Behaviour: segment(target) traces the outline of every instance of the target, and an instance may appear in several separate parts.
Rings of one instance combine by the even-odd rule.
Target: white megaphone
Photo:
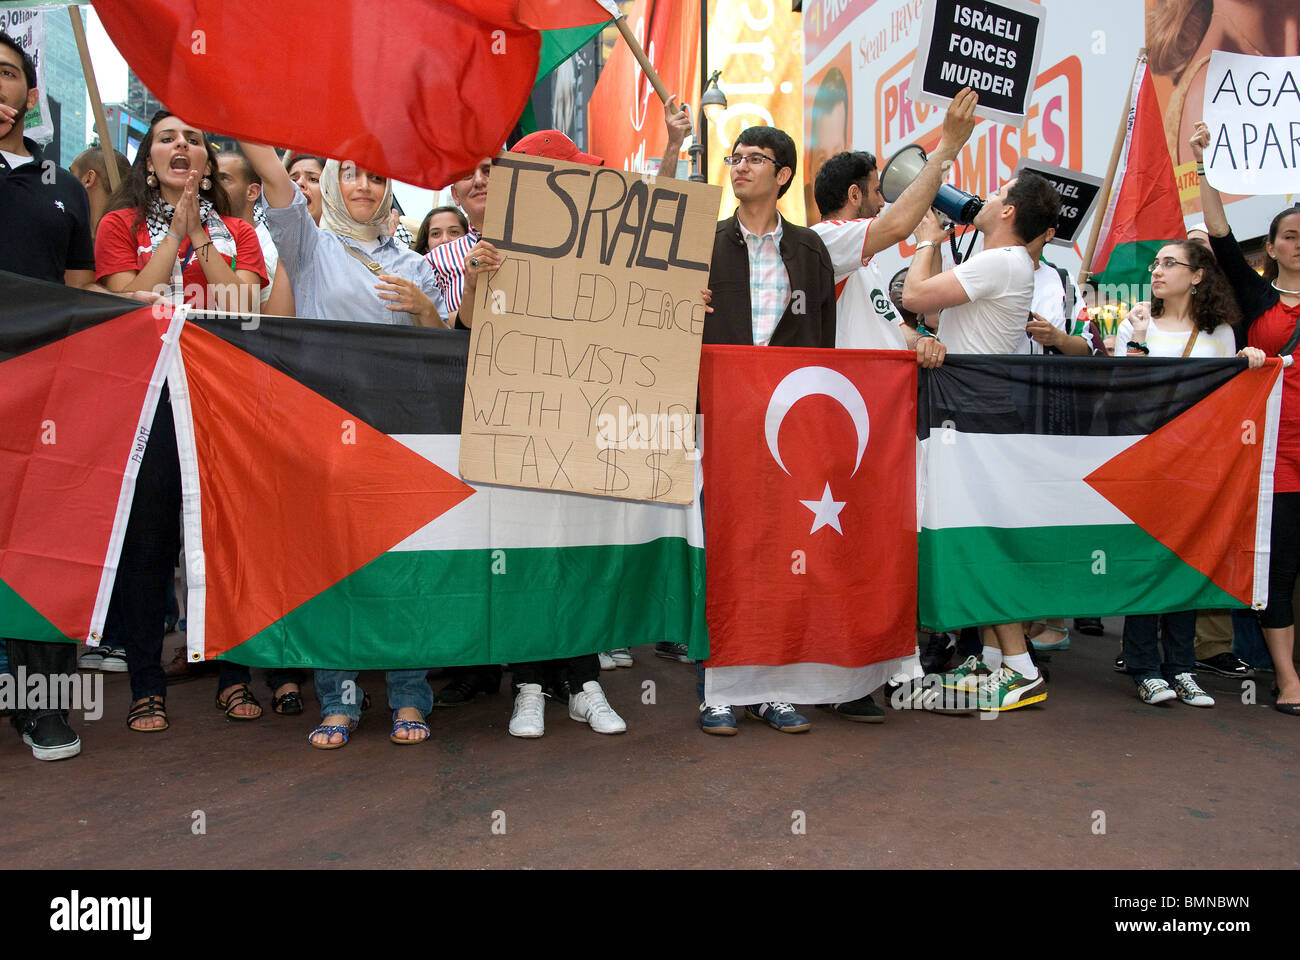
[[[893,203],[921,172],[927,160],[925,152],[919,144],[912,144],[901,149],[887,162],[880,175],[880,190],[887,202]],[[946,183],[942,183],[933,204],[934,208],[954,222],[961,224],[971,224],[983,205],[983,200]]]

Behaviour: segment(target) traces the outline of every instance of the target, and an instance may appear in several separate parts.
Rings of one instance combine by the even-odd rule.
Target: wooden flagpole
[[[81,11],[74,5],[68,8],[68,15],[72,20],[72,34],[77,40],[77,53],[81,54],[81,71],[86,79],[86,89],[90,96],[90,109],[95,115],[95,129],[99,131],[99,146],[104,152],[104,169],[108,174],[108,187],[110,191],[116,191],[122,179],[117,175],[117,159],[112,155],[113,141],[108,134],[108,118],[104,113],[104,103],[99,97],[99,84],[95,82],[95,70],[90,61],[90,45],[86,43],[86,27],[81,21]]]
[[[1146,60],[1146,47],[1139,50],[1130,80],[1123,110],[1113,146],[1108,168],[1101,190],[1101,196],[1095,213],[1086,248],[1083,255],[1078,281],[1082,285],[1086,283],[1091,274],[1092,263],[1102,223],[1109,205],[1110,196],[1119,159],[1128,129],[1128,118],[1132,105],[1132,87],[1138,68]]]
[[[616,26],[656,93],[664,104],[668,103],[669,95],[666,86],[628,25],[625,15],[620,15],[615,21]],[[682,108],[679,103],[677,110]]]

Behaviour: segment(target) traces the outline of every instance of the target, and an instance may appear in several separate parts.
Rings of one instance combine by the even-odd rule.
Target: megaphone
[[[927,159],[925,152],[919,144],[912,144],[901,149],[887,162],[880,175],[880,190],[887,202],[893,203],[922,171]],[[946,183],[942,183],[932,206],[952,221],[961,224],[971,224],[983,205],[983,200]]]

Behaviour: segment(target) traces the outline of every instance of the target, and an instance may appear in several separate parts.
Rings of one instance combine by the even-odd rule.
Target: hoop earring
[[[152,171],[147,175],[146,182],[150,188],[158,188],[158,180]]]
[[[199,187],[201,191],[211,191],[212,184],[209,178],[204,176],[199,183]]]

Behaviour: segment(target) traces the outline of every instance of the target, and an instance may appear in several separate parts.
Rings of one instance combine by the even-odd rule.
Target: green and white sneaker
[[[959,666],[952,671],[940,675],[941,685],[946,689],[975,690],[981,681],[992,674],[991,670],[978,656],[970,655]]]
[[[1042,702],[1047,698],[1047,685],[1041,674],[1038,678],[1031,680],[1004,665],[995,673],[981,680],[978,692],[979,708],[983,711],[1001,712]]]

